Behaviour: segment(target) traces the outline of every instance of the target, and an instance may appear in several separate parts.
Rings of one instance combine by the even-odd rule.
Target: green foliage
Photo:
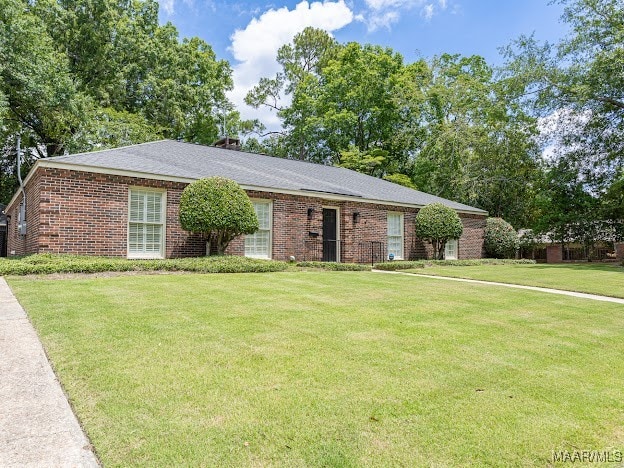
[[[385,175],[384,174],[383,179],[393,183],[407,187],[413,189],[417,189],[416,185],[413,182],[410,177],[404,174],[398,173],[391,174]]]
[[[63,255],[38,254],[19,258],[8,258],[0,259],[0,276],[7,275],[17,275],[71,273],[132,272],[171,271],[184,271],[200,273],[226,273],[267,272],[282,271],[287,268],[287,263],[270,260],[251,259],[246,257],[230,256],[154,260],[132,260],[121,258]]]
[[[615,199],[611,199],[608,195],[599,198],[596,193],[590,193],[587,189],[587,182],[575,168],[570,166],[566,159],[562,159],[552,164],[545,173],[542,182],[540,191],[536,201],[540,216],[534,226],[537,233],[546,234],[556,241],[563,244],[574,242],[582,245],[588,258],[592,258],[597,243],[601,241],[610,242],[623,236],[622,219],[611,217],[618,212],[610,211],[617,206],[617,194]]]
[[[491,67],[479,56],[464,57],[457,55],[443,54],[413,69],[412,77],[399,88],[399,98],[408,107],[407,122],[400,131],[404,138],[412,138],[416,156],[410,173],[417,187],[421,190],[484,209],[494,215],[508,218],[520,226],[531,219],[534,182],[538,176],[539,149],[534,138],[537,134],[536,120],[525,113],[514,103],[515,93],[505,83],[497,80]]]
[[[295,263],[297,267],[306,268],[311,268],[327,270],[336,271],[367,271],[371,270],[370,265],[366,265],[349,263],[328,262],[310,261],[303,261]]]
[[[548,116],[546,129],[543,135],[544,143],[557,149],[551,157],[553,167],[563,163],[576,173],[588,194],[601,194],[613,183],[624,168],[624,73],[624,11],[621,0],[555,0],[564,6],[563,20],[571,29],[571,33],[557,44],[541,43],[531,36],[522,36],[505,49],[507,79],[522,97],[521,104],[536,115]]]
[[[354,145],[350,145],[348,151],[342,151],[340,155],[340,163],[336,164],[337,166],[349,169],[372,176],[378,176],[384,172],[383,168],[384,168],[387,158],[387,151],[377,148],[367,151],[362,151]]]
[[[243,234],[251,234],[258,230],[259,226],[257,217],[252,204],[246,192],[234,181],[220,177],[201,179],[190,184],[184,189],[180,201],[179,216],[182,228],[193,233],[200,233],[206,237],[211,246],[216,249],[217,254],[222,255],[232,239]]]
[[[240,122],[240,116],[228,102],[225,93],[232,88],[231,68],[226,61],[217,59],[211,47],[199,38],[181,39],[173,24],[158,25],[158,2],[151,0],[130,1],[98,0],[56,1],[52,0],[0,0],[0,148],[4,148],[0,156],[0,201],[7,202],[16,188],[16,178],[10,165],[15,162],[13,148],[16,134],[21,133],[27,168],[37,158],[145,142],[165,137],[211,145],[217,138],[222,114],[226,112],[229,135],[233,136],[252,124]]]
[[[375,264],[373,268],[377,270],[390,271],[394,271],[414,269],[418,269],[435,266],[469,267],[487,265],[517,265],[536,264],[535,260],[527,259],[467,259],[463,260],[428,260],[406,261],[394,261]]]
[[[520,241],[517,232],[511,225],[501,218],[487,218],[484,236],[484,245],[486,253],[489,257],[498,258],[513,258],[520,246]]]
[[[347,154],[346,166],[382,177],[388,165],[380,166],[383,161],[376,158],[389,158],[393,172],[402,169],[400,161],[406,162],[407,150],[394,139],[402,120],[398,104],[394,99],[399,75],[403,73],[403,58],[390,49],[355,43],[340,45],[324,31],[308,27],[278,52],[278,60],[283,70],[273,78],[263,78],[257,86],[248,93],[245,102],[255,107],[264,106],[277,111],[282,121],[283,131],[278,137],[280,153],[275,155],[317,162],[343,164],[343,154]],[[290,95],[290,105],[284,106],[279,102],[282,95]]]
[[[162,129],[158,130],[155,126],[147,121],[143,116],[125,111],[117,111],[111,108],[96,108],[85,114],[85,120],[68,145],[69,152],[91,151],[109,148],[113,148],[163,139],[164,135]]]
[[[52,37],[47,33],[45,20],[33,12],[34,7],[21,0],[0,0],[0,96],[2,94],[12,117],[8,126],[0,128],[0,138],[5,142],[9,134],[22,130],[33,135],[43,152],[51,155],[62,154],[73,133],[80,125],[81,117],[88,99],[77,87],[71,73],[71,65],[68,56],[60,50]]]
[[[538,133],[535,117],[527,114],[517,103],[517,88],[496,77],[492,68],[479,56],[465,57],[447,54],[405,65],[401,56],[390,49],[354,43],[336,44],[327,33],[309,28],[279,54],[282,71],[273,78],[265,78],[247,95],[247,103],[256,107],[264,106],[277,111],[284,130],[261,143],[255,141],[252,147],[270,155],[333,164],[392,181],[487,210],[493,215],[504,217],[521,227],[531,222],[535,213],[533,203],[539,172],[540,150],[535,138]],[[291,97],[289,105],[281,105],[283,94]]]
[[[459,216],[456,211],[440,203],[434,203],[421,208],[415,219],[415,233],[417,237],[432,244],[434,251],[434,258],[439,259],[443,259],[446,242],[450,239],[459,239],[463,231],[463,225]]]

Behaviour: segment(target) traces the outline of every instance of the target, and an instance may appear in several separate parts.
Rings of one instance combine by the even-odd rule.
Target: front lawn
[[[502,265],[464,266],[459,267],[451,266],[434,265],[425,269],[408,270],[408,272],[415,273],[490,281],[551,288],[624,298],[624,267],[610,264],[594,263],[571,263],[569,264],[524,264]]]
[[[528,291],[367,272],[302,271],[266,274],[129,276],[56,280],[10,277],[9,282],[37,328],[65,388],[104,466],[453,466],[457,465],[544,466],[551,462],[553,450],[624,450],[624,310],[623,306]]]

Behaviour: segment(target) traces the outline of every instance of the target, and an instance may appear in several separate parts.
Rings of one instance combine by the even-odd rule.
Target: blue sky
[[[274,58],[277,50],[283,43],[290,42],[295,34],[309,25],[327,30],[340,42],[356,41],[391,47],[402,54],[407,62],[445,52],[484,56],[492,65],[499,65],[502,61],[497,49],[520,35],[534,33],[537,39],[555,41],[564,36],[568,29],[559,21],[561,5],[550,5],[548,0],[378,0],[273,1],[160,0],[160,22],[171,21],[178,29],[182,37],[199,36],[211,45],[219,58],[226,59],[233,65],[235,88],[230,96],[245,118],[258,117],[270,127],[275,127],[277,121],[272,114],[247,108],[242,101],[245,94],[262,76],[271,76],[278,70]]]

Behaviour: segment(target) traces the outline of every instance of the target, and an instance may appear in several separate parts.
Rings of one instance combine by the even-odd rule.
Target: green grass
[[[55,280],[10,277],[9,282],[37,328],[65,388],[104,466],[483,466],[546,466],[555,450],[593,449],[600,450],[624,449],[624,306],[534,292],[468,284],[448,284],[432,279],[364,272],[303,271],[265,274],[135,276]]]
[[[490,265],[457,267],[451,266],[447,267],[436,265],[423,269],[419,268],[407,272],[434,275],[481,280],[551,288],[624,298],[624,267],[609,264],[591,263],[573,263],[569,264],[548,264]]]

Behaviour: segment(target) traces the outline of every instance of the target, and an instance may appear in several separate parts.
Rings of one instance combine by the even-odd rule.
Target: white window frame
[[[395,254],[394,259],[399,260],[404,260],[405,240],[405,232],[404,213],[400,212],[395,212],[389,211],[387,214],[387,238],[388,252],[387,254],[389,258],[390,252],[390,238],[396,238],[400,236],[390,235],[390,216],[398,216],[400,220],[400,226],[401,236],[400,234],[401,244],[401,250],[400,255]]]
[[[165,258],[166,246],[166,235],[167,231],[166,226],[166,220],[167,194],[166,190],[162,190],[145,187],[135,186],[129,187],[128,194],[127,225],[127,258],[132,259],[161,259]],[[159,223],[135,222],[130,220],[132,192],[149,193],[161,194],[161,222]],[[162,230],[161,233],[161,243],[159,253],[131,252],[130,249],[130,228],[131,224],[152,225],[160,225]]]
[[[272,259],[273,228],[273,201],[268,199],[251,199],[252,204],[254,204],[254,211],[256,204],[265,204],[269,206],[269,228],[263,231],[268,231],[268,250],[267,248],[268,255],[260,255],[248,254],[246,244],[247,239],[253,237],[260,229],[255,233],[250,235],[246,235],[244,241],[244,256],[251,258],[255,258]]]
[[[450,239],[446,242],[445,246],[445,250],[444,254],[445,256],[445,260],[457,260],[459,256],[459,243],[458,239]],[[449,245],[453,245],[453,247],[454,255],[449,256],[448,254],[449,250]]]

